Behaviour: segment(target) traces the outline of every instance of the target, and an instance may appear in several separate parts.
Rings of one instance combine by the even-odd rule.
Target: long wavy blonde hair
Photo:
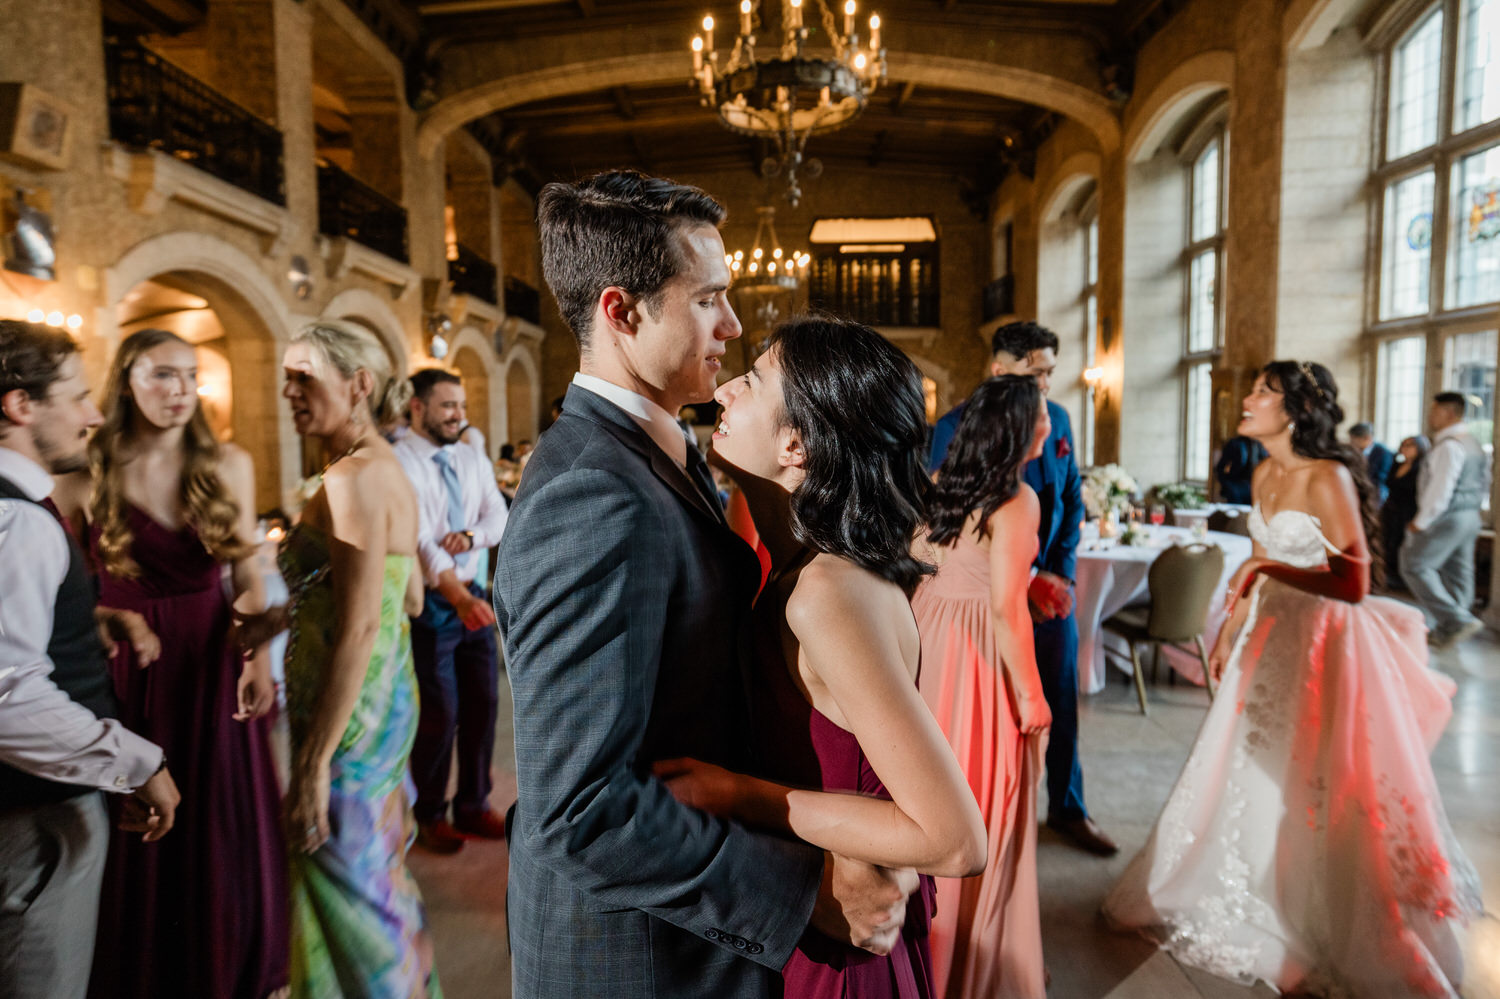
[[[163,344],[174,343],[193,349],[191,344],[169,331],[143,328],[122,341],[110,369],[103,406],[104,421],[90,440],[89,452],[93,483],[90,505],[91,522],[101,531],[98,544],[101,567],[117,578],[136,578],[141,570],[129,553],[133,538],[126,513],[121,450],[137,428],[140,415],[128,387],[130,371],[143,354]],[[197,405],[182,437],[183,461],[180,490],[186,521],[193,526],[206,551],[218,562],[234,562],[247,556],[254,549],[239,536],[240,509],[218,473],[220,446],[205,418],[201,405]]]

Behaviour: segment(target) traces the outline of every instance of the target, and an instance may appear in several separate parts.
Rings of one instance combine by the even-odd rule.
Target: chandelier
[[[775,206],[762,206],[757,209],[759,219],[753,242],[748,253],[741,248],[727,254],[725,259],[733,278],[735,287],[743,290],[776,289],[795,290],[804,278],[811,256],[803,251],[786,252],[781,245],[774,227]]]
[[[772,141],[778,154],[762,162],[761,173],[767,177],[785,175],[787,199],[795,206],[801,199],[800,173],[814,178],[821,173],[821,162],[804,158],[807,141],[813,134],[831,131],[849,123],[860,114],[886,72],[885,52],[881,45],[879,15],[870,15],[868,42],[863,44],[855,26],[856,0],[845,0],[841,33],[826,0],[806,0],[817,5],[829,48],[807,49],[809,30],[803,23],[804,0],[780,0],[780,47],[768,45],[757,51],[756,25],[769,28],[756,11],[774,0],[740,0],[738,33],[731,50],[722,61],[714,40],[714,19],[707,15],[692,40],[694,82],[703,105],[715,109],[723,125],[735,133]]]

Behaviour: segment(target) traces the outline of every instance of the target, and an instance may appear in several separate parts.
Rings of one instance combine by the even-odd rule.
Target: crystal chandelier
[[[730,269],[736,289],[768,288],[796,289],[805,276],[811,256],[803,251],[785,252],[776,234],[774,223],[775,208],[771,205],[757,208],[759,219],[753,242],[749,251],[738,249],[726,254],[725,260]]]
[[[694,80],[702,105],[715,108],[724,126],[737,133],[774,142],[777,154],[761,164],[763,176],[785,175],[787,199],[795,206],[801,199],[800,173],[815,178],[821,171],[820,161],[804,159],[809,136],[843,127],[859,115],[886,72],[885,52],[881,45],[879,15],[870,16],[867,44],[856,31],[856,0],[844,0],[842,33],[826,0],[805,0],[817,6],[829,48],[807,49],[809,30],[803,23],[804,0],[779,0],[781,44],[757,49],[756,25],[769,29],[756,10],[770,5],[774,0],[740,0],[739,30],[730,53],[722,62],[714,41],[714,18],[706,16],[692,42]]]

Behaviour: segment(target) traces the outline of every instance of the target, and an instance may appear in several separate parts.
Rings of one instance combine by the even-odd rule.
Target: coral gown
[[[1186,964],[1247,984],[1259,978],[1281,989],[1351,999],[1455,999],[1462,974],[1463,923],[1481,911],[1478,877],[1451,834],[1428,757],[1451,713],[1452,681],[1428,668],[1422,615],[1416,609],[1376,596],[1355,604],[1315,596],[1268,578],[1261,584],[1194,747],[1150,837],[1106,900],[1104,914],[1115,927],[1141,931]],[[1273,559],[1306,569],[1325,564],[1328,544],[1315,517],[1285,509],[1266,522],[1257,507],[1250,516],[1251,533]]]
[[[978,802],[988,835],[988,859],[984,874],[968,879],[939,878],[931,944],[937,996],[997,999],[1042,999],[1046,996],[1036,866],[1038,786],[1044,770],[1045,734],[1023,735],[1016,726],[1013,696],[1006,683],[991,610],[989,553],[967,529],[951,547],[937,574],[924,580],[912,598],[921,638],[923,671],[919,689],[954,751]]]
[[[229,640],[231,613],[222,567],[206,551],[191,526],[170,530],[137,508],[126,505],[133,555],[141,573],[132,580],[100,574],[100,605],[139,612],[161,640],[161,657],[142,670],[127,643],[120,643],[110,667],[125,726],[161,746],[181,795],[173,829],[159,843],[142,843],[141,834],[113,830],[106,867],[90,996],[94,999],[159,999],[178,996],[194,999],[260,999],[287,984],[287,883],[279,816],[279,789],[271,754],[269,717],[247,723],[234,720],[241,660]]]

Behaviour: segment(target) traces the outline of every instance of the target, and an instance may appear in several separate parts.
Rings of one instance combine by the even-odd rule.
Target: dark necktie
[[[702,454],[696,446],[688,446],[686,454],[685,469],[689,477],[697,487],[700,494],[708,504],[709,508],[722,519],[722,506],[707,463]]]

